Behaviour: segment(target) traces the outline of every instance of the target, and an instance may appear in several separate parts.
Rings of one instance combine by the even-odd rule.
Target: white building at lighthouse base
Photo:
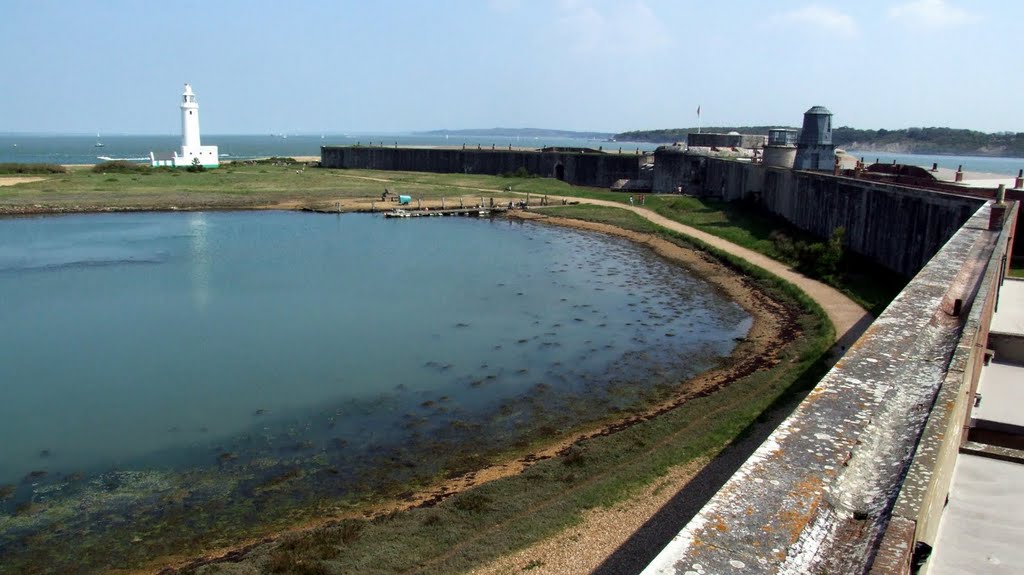
[[[218,146],[183,146],[180,151],[164,152],[150,152],[151,166],[156,167],[164,166],[171,167],[189,167],[194,165],[198,158],[198,164],[206,168],[214,168],[219,166]]]

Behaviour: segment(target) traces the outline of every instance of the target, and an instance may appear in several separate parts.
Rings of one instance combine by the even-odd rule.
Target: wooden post
[[[463,199],[460,195],[459,199],[460,209],[464,209],[464,204]]]
[[[446,209],[445,201],[445,197],[442,197],[442,210]]]
[[[421,200],[420,198],[417,198],[417,209],[422,209]]]

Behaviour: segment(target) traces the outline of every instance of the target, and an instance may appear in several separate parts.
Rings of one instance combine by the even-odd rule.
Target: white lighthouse
[[[186,82],[180,106],[182,118],[182,144],[180,152],[151,152],[150,157],[152,166],[186,167],[200,165],[206,168],[211,168],[219,166],[218,146],[201,146],[198,103],[195,95],[190,85]]]

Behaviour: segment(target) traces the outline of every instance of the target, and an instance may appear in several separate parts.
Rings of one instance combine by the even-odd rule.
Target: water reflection
[[[190,277],[192,284],[192,295],[196,308],[200,311],[204,310],[209,303],[210,295],[210,276],[211,258],[208,248],[207,230],[208,224],[206,213],[202,212],[197,212],[190,215],[188,220],[189,234]]]

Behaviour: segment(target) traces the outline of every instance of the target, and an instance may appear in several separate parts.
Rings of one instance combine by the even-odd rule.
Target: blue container
[[[412,196],[404,195],[399,195],[399,202],[397,202],[401,205],[406,205],[410,203],[412,198],[410,197]]]

